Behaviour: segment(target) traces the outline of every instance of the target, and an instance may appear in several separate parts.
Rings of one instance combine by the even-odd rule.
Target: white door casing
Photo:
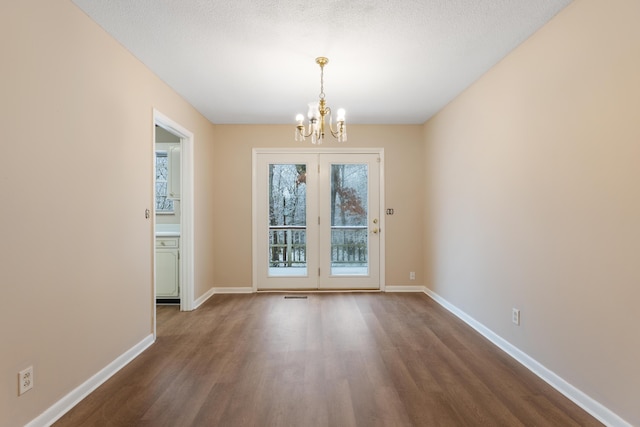
[[[384,198],[384,149],[253,149],[253,290],[286,289],[376,289],[384,290],[384,218],[382,214],[382,202]],[[295,221],[289,219],[276,223],[273,216],[269,222],[269,180],[274,180],[275,168],[292,169],[300,176],[306,171],[306,193],[301,196],[306,199],[307,212]],[[354,188],[342,188],[339,198],[351,195],[351,199],[365,204],[366,216],[351,214],[351,222],[331,224],[331,193],[332,169],[335,173],[343,171],[341,176],[365,176],[367,184],[356,184],[362,194],[353,197]],[[271,251],[279,249],[285,251],[282,241],[299,242],[290,235],[284,236],[284,228],[290,233],[306,233],[306,264],[273,263],[283,259],[273,255]],[[339,261],[349,259],[348,266],[352,265],[354,246],[335,244],[341,237],[350,236],[362,243],[362,239],[366,239],[363,251],[366,255],[363,266],[354,268],[344,267]],[[350,248],[351,257],[332,260],[331,250],[335,258],[340,246]],[[269,246],[270,235],[273,245]],[[305,253],[304,244],[301,252]],[[356,225],[353,221],[361,221]]]
[[[180,311],[190,311],[194,309],[194,177],[193,173],[194,151],[194,134],[190,131],[155,109],[153,109],[153,136],[152,153],[155,154],[155,129],[156,125],[172,133],[180,138],[180,197],[181,201],[180,240],[180,264],[179,268],[180,306]],[[154,250],[154,259],[153,266],[154,278],[153,301],[154,307],[156,294],[155,275],[156,262]],[[155,213],[154,211],[152,228],[155,233]],[[154,333],[155,337],[155,309],[154,312]],[[155,160],[153,172],[155,177]],[[155,187],[153,193],[155,199]]]

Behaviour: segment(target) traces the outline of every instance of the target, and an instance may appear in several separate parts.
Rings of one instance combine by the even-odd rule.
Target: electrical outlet
[[[518,325],[520,325],[520,310],[516,308],[513,308],[512,311],[512,320],[513,324]]]
[[[416,277],[415,272],[410,272],[410,280],[415,280]]]
[[[19,381],[19,391],[18,395],[21,395],[33,388],[34,383],[33,370],[33,366],[30,366],[23,370],[18,373]]]

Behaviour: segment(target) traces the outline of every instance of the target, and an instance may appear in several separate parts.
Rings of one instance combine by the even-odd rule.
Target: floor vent
[[[284,298],[287,299],[307,299],[307,296],[305,295],[285,295]]]

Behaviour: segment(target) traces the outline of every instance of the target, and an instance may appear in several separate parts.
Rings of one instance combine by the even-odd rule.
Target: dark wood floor
[[[157,342],[58,421],[55,426],[372,426],[593,426],[601,424],[423,294],[346,293],[309,294],[307,299],[285,298],[284,294],[216,295],[195,312],[181,313],[177,307],[163,306],[157,308]]]

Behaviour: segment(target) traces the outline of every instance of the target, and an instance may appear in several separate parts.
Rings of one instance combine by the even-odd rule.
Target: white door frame
[[[180,169],[181,173],[181,197],[180,201],[181,209],[181,222],[179,279],[180,311],[191,311],[194,307],[194,177],[193,170],[194,134],[190,131],[157,110],[153,108],[153,121],[154,175],[155,173],[155,125],[160,127],[178,136],[181,141]],[[156,258],[154,249],[153,254],[153,280],[154,332],[155,336],[155,317],[156,291],[155,266]],[[153,223],[154,237],[153,248],[155,248],[155,202],[153,209]],[[153,197],[155,201],[155,187]]]
[[[254,293],[258,291],[258,212],[259,210],[257,200],[258,184],[257,163],[259,154],[377,154],[380,159],[379,188],[380,194],[380,198],[378,218],[380,219],[379,230],[380,228],[380,257],[379,261],[380,287],[380,291],[385,291],[386,287],[385,282],[385,231],[386,233],[384,210],[385,201],[384,178],[384,148],[276,148],[253,148],[252,153],[252,259],[252,289]]]

